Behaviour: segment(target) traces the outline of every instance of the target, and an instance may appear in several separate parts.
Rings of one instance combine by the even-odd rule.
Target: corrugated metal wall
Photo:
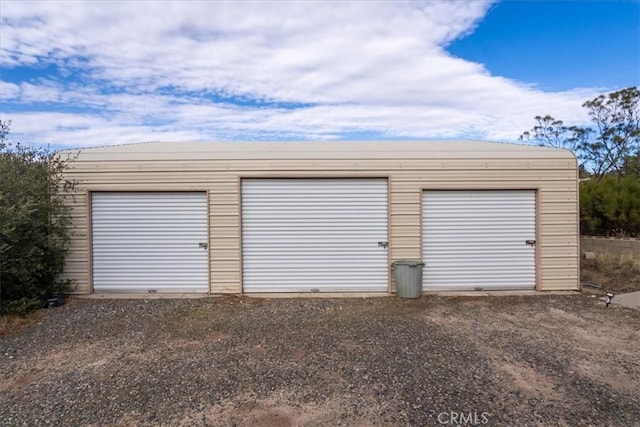
[[[242,182],[243,276],[243,292],[388,292],[387,222],[387,181],[383,179],[249,179]]]
[[[423,195],[423,231],[424,289],[433,291],[442,290],[466,290],[535,289],[536,281],[535,263],[536,213],[535,190],[462,191],[425,191]]]
[[[539,261],[540,286],[544,290],[578,289],[577,181],[576,160],[564,158],[503,159],[369,159],[233,160],[204,160],[197,156],[188,161],[160,160],[125,160],[129,154],[110,154],[112,161],[105,162],[102,154],[80,156],[66,176],[79,181],[76,192],[68,196],[76,225],[64,276],[76,280],[79,292],[89,292],[87,224],[87,191],[118,191],[171,190],[178,191],[209,190],[209,200],[211,293],[241,293],[241,233],[240,186],[241,178],[290,177],[308,178],[389,177],[390,255],[392,259],[421,258],[421,198],[424,189],[538,189]]]

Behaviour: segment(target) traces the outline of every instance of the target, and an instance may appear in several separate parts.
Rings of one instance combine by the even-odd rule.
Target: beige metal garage
[[[577,161],[569,151],[515,144],[464,141],[423,142],[147,143],[83,149],[66,176],[79,182],[68,200],[73,209],[74,229],[65,275],[76,282],[78,293],[122,291],[193,292],[228,293],[309,292],[381,293],[393,292],[390,263],[399,259],[424,259],[425,265],[424,285],[426,290],[511,289],[561,290],[578,289],[578,226]]]

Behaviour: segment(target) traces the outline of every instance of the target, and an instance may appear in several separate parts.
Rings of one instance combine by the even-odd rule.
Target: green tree
[[[62,174],[71,159],[63,159],[48,150],[8,142],[10,122],[0,120],[0,312],[18,311],[23,308],[41,305],[52,292],[63,290],[70,284],[59,283],[58,277],[62,271],[69,237],[70,211],[63,201],[62,192],[72,184],[64,179]]]
[[[625,158],[623,169],[623,174],[626,176],[633,176],[640,180],[640,153],[633,156],[629,156]]]
[[[564,148],[574,151],[583,164],[591,173],[597,182],[609,173],[624,175],[630,166],[630,158],[640,155],[640,91],[635,86],[601,95],[584,103],[583,107],[588,109],[592,125],[585,127],[577,126],[565,127],[563,122],[549,115],[535,117],[536,125],[530,130],[525,132],[520,136],[520,140],[535,142],[540,145]]]
[[[573,136],[574,127],[566,127],[563,122],[549,115],[539,116],[534,117],[536,124],[532,129],[523,133],[519,139],[521,140],[534,142],[541,146],[546,146],[551,147],[568,149],[575,152],[577,148],[577,142]]]
[[[630,236],[635,237],[640,236],[640,180],[631,175],[623,176],[609,174],[599,182],[591,180],[582,183],[580,190],[580,202],[581,234],[592,235]]]

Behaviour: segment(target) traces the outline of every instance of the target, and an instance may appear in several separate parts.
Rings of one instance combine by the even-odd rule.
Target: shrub
[[[0,312],[17,312],[20,307],[25,311],[44,304],[47,297],[54,292],[64,292],[69,290],[70,284],[56,280],[63,269],[67,245],[69,240],[68,227],[70,220],[69,208],[62,201],[61,192],[72,184],[63,180],[62,173],[69,163],[48,150],[9,143],[5,140],[9,130],[9,122],[0,122],[0,231]]]
[[[26,298],[19,298],[21,299],[7,301],[3,303],[2,312],[3,315],[21,315],[39,308],[43,308],[44,305],[43,302],[40,298]]]

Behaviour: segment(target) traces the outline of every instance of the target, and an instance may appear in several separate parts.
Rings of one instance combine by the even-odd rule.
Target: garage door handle
[[[387,248],[388,246],[388,242],[387,242],[381,241],[383,242],[378,242],[378,246],[380,247]]]
[[[202,248],[206,250],[208,247],[208,243],[205,242],[201,242],[198,244],[199,248]]]
[[[534,247],[536,243],[536,240],[526,240],[525,243],[526,245]]]

